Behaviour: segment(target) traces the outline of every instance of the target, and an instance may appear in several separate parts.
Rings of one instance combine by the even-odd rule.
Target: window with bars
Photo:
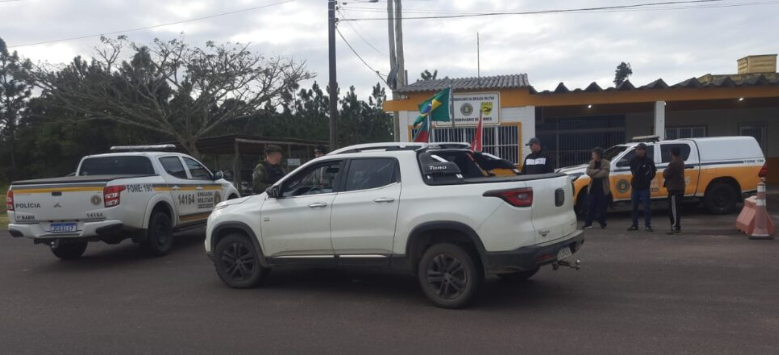
[[[706,137],[706,126],[692,126],[690,127],[667,127],[665,131],[665,139],[670,140],[674,139],[687,138],[693,138]]]
[[[489,126],[483,127],[483,151],[507,160],[516,165],[520,163],[519,148],[520,133],[519,126]],[[471,143],[476,133],[476,127],[435,127],[430,138],[430,142],[462,142]],[[412,136],[416,134],[416,130],[413,130]]]

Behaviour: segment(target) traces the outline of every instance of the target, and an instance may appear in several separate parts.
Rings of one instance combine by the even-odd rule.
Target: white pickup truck
[[[563,174],[530,175],[501,177],[489,176],[467,144],[386,143],[354,146],[341,149],[303,165],[261,194],[220,203],[208,220],[205,250],[214,262],[218,276],[230,287],[245,288],[258,285],[272,267],[290,265],[336,266],[392,268],[416,274],[423,291],[435,305],[448,308],[464,307],[473,299],[485,274],[490,273],[510,279],[526,279],[534,275],[542,265],[579,267],[567,259],[580,248],[584,240],[582,231],[577,229],[571,178]]]
[[[198,161],[186,154],[158,151],[176,147],[173,146],[112,147],[113,153],[87,156],[82,159],[74,176],[12,182],[6,197],[10,223],[8,228],[11,236],[32,238],[36,244],[43,243],[50,245],[53,254],[62,259],[75,259],[83,255],[89,241],[103,241],[114,245],[128,238],[143,245],[150,254],[160,256],[168,253],[173,245],[173,232],[189,227],[202,226],[213,209],[220,201],[239,197],[237,190],[223,178],[221,172],[213,174]]]

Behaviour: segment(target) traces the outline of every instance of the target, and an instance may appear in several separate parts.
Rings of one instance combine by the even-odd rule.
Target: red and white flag
[[[475,134],[473,140],[471,144],[473,151],[478,152],[482,152],[483,131],[482,110],[479,110],[479,119]]]

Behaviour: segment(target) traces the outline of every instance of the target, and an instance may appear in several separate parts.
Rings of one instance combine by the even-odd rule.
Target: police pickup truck
[[[160,256],[167,254],[173,245],[173,232],[184,228],[202,226],[216,204],[226,199],[239,198],[239,193],[228,181],[224,180],[221,172],[212,173],[202,164],[188,155],[165,151],[176,147],[171,145],[111,147],[111,153],[87,156],[82,159],[74,176],[12,182],[6,197],[10,223],[8,228],[12,237],[29,237],[36,243],[49,244],[55,256],[64,259],[78,259],[85,251],[89,241],[100,241],[115,244],[129,238],[143,246],[151,255]]]

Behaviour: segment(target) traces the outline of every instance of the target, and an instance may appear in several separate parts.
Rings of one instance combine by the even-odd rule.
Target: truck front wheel
[[[88,241],[68,242],[63,242],[58,240],[51,245],[51,250],[54,255],[59,258],[65,260],[71,260],[80,258],[84,253],[87,247]]]
[[[417,274],[420,285],[425,294],[436,306],[444,308],[461,308],[467,306],[475,297],[483,279],[484,275],[471,254],[458,245],[445,243],[434,245],[427,249],[420,260]]]
[[[147,237],[143,244],[143,248],[152,256],[163,256],[169,253],[172,248],[174,239],[171,219],[165,212],[154,212],[151,217],[147,231]]]

